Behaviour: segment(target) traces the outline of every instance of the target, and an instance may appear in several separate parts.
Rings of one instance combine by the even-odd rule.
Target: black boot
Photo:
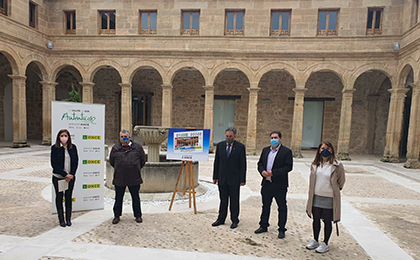
[[[59,210],[57,211],[59,222],[61,227],[66,227],[66,223],[64,221],[64,214],[63,210]]]
[[[66,222],[67,226],[71,226],[72,225],[71,220],[72,209],[70,208],[66,208],[66,213],[65,211],[66,218]]]

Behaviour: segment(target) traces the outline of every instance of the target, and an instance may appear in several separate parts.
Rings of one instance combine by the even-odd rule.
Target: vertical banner
[[[73,193],[73,211],[100,209],[104,209],[104,202],[103,198],[104,190],[104,163],[105,115],[105,105],[74,102],[66,102],[52,101],[52,144],[54,144],[59,130],[63,129],[67,129],[70,133],[72,141],[77,147],[79,159],[79,163],[76,175],[76,180]],[[52,211],[56,212],[54,187],[52,187]]]
[[[169,130],[168,136],[167,159],[177,160],[192,161],[208,161],[209,150],[210,136],[210,129],[197,129],[193,130],[170,128]]]

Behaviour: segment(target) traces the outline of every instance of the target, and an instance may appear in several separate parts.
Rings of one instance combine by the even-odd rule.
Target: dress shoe
[[[72,224],[71,220],[67,220],[66,223],[66,225],[70,227]]]
[[[285,237],[285,232],[283,231],[279,231],[278,238],[280,239],[284,239]]]
[[[267,227],[260,226],[257,230],[254,231],[255,234],[259,234],[262,233],[267,232]]]
[[[66,223],[64,222],[60,222],[60,226],[62,227],[66,227]]]
[[[212,226],[215,227],[221,225],[225,224],[224,223],[224,222],[220,220],[216,220],[213,224],[212,222]]]
[[[114,217],[113,221],[112,219],[112,224],[116,224],[119,223],[120,219],[120,217]]]
[[[233,222],[230,227],[232,229],[234,229],[238,227],[238,223],[234,222]]]
[[[138,223],[142,223],[143,221],[141,217],[137,217],[136,219],[135,217],[135,221]]]

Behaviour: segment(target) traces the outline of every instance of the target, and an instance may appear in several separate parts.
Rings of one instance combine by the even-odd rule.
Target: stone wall
[[[375,128],[374,155],[382,155],[385,148],[386,142],[386,135],[388,119],[388,115],[390,102],[391,94],[388,90],[392,87],[390,80],[386,79],[382,85],[378,92],[379,97],[378,102],[375,121],[376,121]]]
[[[240,96],[240,99],[236,99],[235,104],[235,113],[234,126],[237,130],[237,140],[242,143],[246,144],[247,128],[248,114],[249,92],[247,88],[250,88],[249,81],[244,73],[237,71],[222,71],[216,78],[214,85],[214,95],[236,95]]]
[[[26,82],[26,102],[27,124],[27,140],[42,140],[43,125],[42,120],[42,86],[39,82],[41,79],[34,73],[28,70]]]
[[[333,73],[329,72],[318,72],[310,76],[306,84],[306,88],[308,89],[305,93],[305,98],[335,98],[335,101],[324,101],[324,106],[323,125],[321,141],[330,141],[333,145],[336,151],[337,149],[339,128],[341,107],[342,95],[343,86],[341,80],[338,76]]]
[[[135,75],[132,82],[132,91],[133,95],[136,93],[153,93],[151,100],[151,115],[150,124],[153,126],[161,126],[162,118],[162,79],[158,72],[154,69],[140,69]]]
[[[121,77],[115,69],[110,69],[101,69],[96,73],[93,82],[96,84],[93,88],[93,102],[99,104],[105,104],[105,143],[110,144],[115,143],[118,139],[118,134],[120,130],[119,121],[121,87],[117,84],[121,82]]]
[[[273,131],[280,131],[282,134],[282,144],[290,148],[293,118],[294,100],[288,100],[289,97],[294,97],[294,93],[291,89],[295,88],[295,83],[293,77],[285,71],[277,72],[272,71],[263,76],[259,84],[260,90],[258,95],[257,133],[256,152],[257,155],[263,147],[270,145],[269,141],[270,139],[269,134]]]
[[[203,128],[204,122],[204,108],[205,98],[201,96],[205,94],[204,86],[206,85],[203,77],[199,71],[195,70],[182,70],[176,74],[172,82],[173,88],[172,97],[173,95],[173,103],[172,126],[176,128],[192,127],[199,128]]]
[[[1,81],[4,79],[4,75],[2,74],[0,74],[0,139],[2,142],[5,138],[5,123],[4,104],[4,93],[5,87],[4,82]]]

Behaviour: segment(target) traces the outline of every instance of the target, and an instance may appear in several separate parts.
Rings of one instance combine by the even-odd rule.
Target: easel
[[[182,161],[181,169],[180,170],[176,184],[173,194],[169,209],[169,211],[171,211],[174,200],[177,191],[178,192],[182,192],[184,196],[187,193],[189,193],[189,208],[191,208],[191,195],[193,195],[194,210],[194,214],[197,214],[196,205],[196,198],[195,194],[196,194],[194,185],[194,181],[193,168],[192,161]],[[184,188],[183,190],[178,190],[178,187],[179,183],[184,167],[185,166]],[[188,180],[188,190],[187,187],[187,178]]]

